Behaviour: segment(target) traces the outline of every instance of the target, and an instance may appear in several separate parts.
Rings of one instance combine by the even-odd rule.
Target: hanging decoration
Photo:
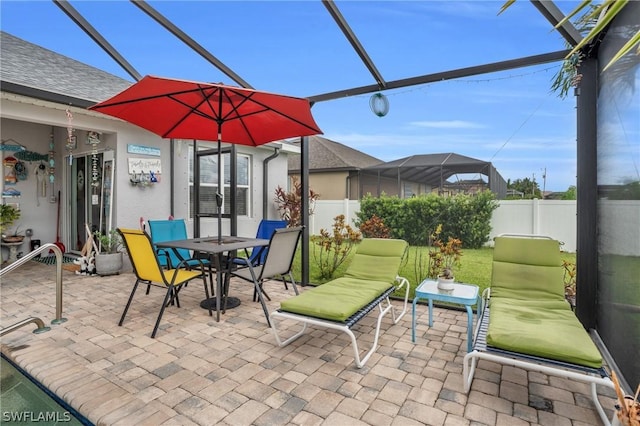
[[[381,93],[376,93],[371,96],[370,101],[370,107],[373,113],[379,117],[384,117],[389,111],[389,102],[386,96]]]
[[[17,178],[15,169],[15,165],[18,161],[14,156],[8,156],[3,159],[3,165],[5,170],[4,175],[4,185],[15,185],[18,179]]]
[[[100,142],[99,138],[100,134],[94,131],[88,132],[87,141],[92,147],[92,180],[91,185],[94,189],[100,187],[100,173],[99,166],[98,151],[97,146]]]
[[[50,135],[48,159],[49,167],[49,171],[48,169],[50,187],[51,187],[50,203],[56,203],[57,201],[54,193],[55,171],[55,161],[54,157],[55,153],[54,148],[54,130],[52,126]]]
[[[45,163],[41,162],[38,166],[36,166],[34,170],[34,174],[36,177],[36,196],[37,206],[40,206],[40,197],[46,198],[46,173],[47,175]]]
[[[74,134],[75,131],[72,124],[73,116],[69,108],[65,110],[67,118],[67,137],[65,145],[66,150],[69,151],[69,164],[71,167],[73,159],[73,151],[76,147],[76,137]]]

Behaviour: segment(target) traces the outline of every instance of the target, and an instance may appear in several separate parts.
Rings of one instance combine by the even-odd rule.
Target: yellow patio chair
[[[202,278],[207,300],[209,296],[204,267],[201,263],[198,269],[187,270],[183,264],[185,261],[181,262],[172,269],[163,269],[155,251],[150,236],[141,230],[118,228],[132,263],[133,270],[137,278],[118,325],[122,326],[124,319],[132,301],[135,293],[140,283],[166,288],[166,293],[151,336],[154,339],[166,306],[175,302],[180,308],[178,294],[183,285],[196,278]],[[211,307],[208,314],[212,316]]]

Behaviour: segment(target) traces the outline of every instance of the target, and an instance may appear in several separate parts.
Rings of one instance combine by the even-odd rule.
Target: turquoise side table
[[[475,285],[457,283],[453,284],[453,289],[447,291],[438,289],[436,280],[426,279],[415,289],[415,296],[413,300],[412,315],[412,342],[415,342],[416,312],[416,306],[419,299],[427,299],[429,312],[429,327],[433,325],[432,313],[434,300],[458,304],[465,306],[468,317],[468,327],[467,331],[468,345],[467,352],[470,352],[472,348],[473,316],[472,306],[477,303],[478,297],[479,287]]]

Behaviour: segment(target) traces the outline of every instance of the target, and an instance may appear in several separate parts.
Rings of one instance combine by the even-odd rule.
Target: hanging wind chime
[[[49,198],[50,203],[56,203],[57,201],[55,194],[54,188],[55,176],[55,161],[54,157],[55,153],[54,148],[54,131],[53,126],[50,133],[49,150],[49,160],[48,158],[49,168],[48,172],[49,174],[49,181],[51,189],[50,200]]]
[[[92,194],[92,205],[99,205],[99,189],[101,185],[100,178],[100,172],[97,146],[100,142],[99,133],[91,130],[88,134],[88,142],[92,147],[91,155],[92,169],[92,176],[91,180]]]
[[[74,134],[74,129],[72,123],[73,116],[69,108],[66,109],[67,123],[67,137],[65,145],[66,150],[69,152],[69,165],[72,165],[73,158],[73,154],[72,150],[76,147],[76,138]]]

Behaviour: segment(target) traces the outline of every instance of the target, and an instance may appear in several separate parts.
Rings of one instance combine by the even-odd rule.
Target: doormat
[[[42,256],[31,259],[33,260],[44,264],[51,265],[55,265],[56,263],[56,256],[54,255],[51,255],[47,256]],[[63,255],[62,260],[62,264],[72,263],[77,257],[65,255]]]

